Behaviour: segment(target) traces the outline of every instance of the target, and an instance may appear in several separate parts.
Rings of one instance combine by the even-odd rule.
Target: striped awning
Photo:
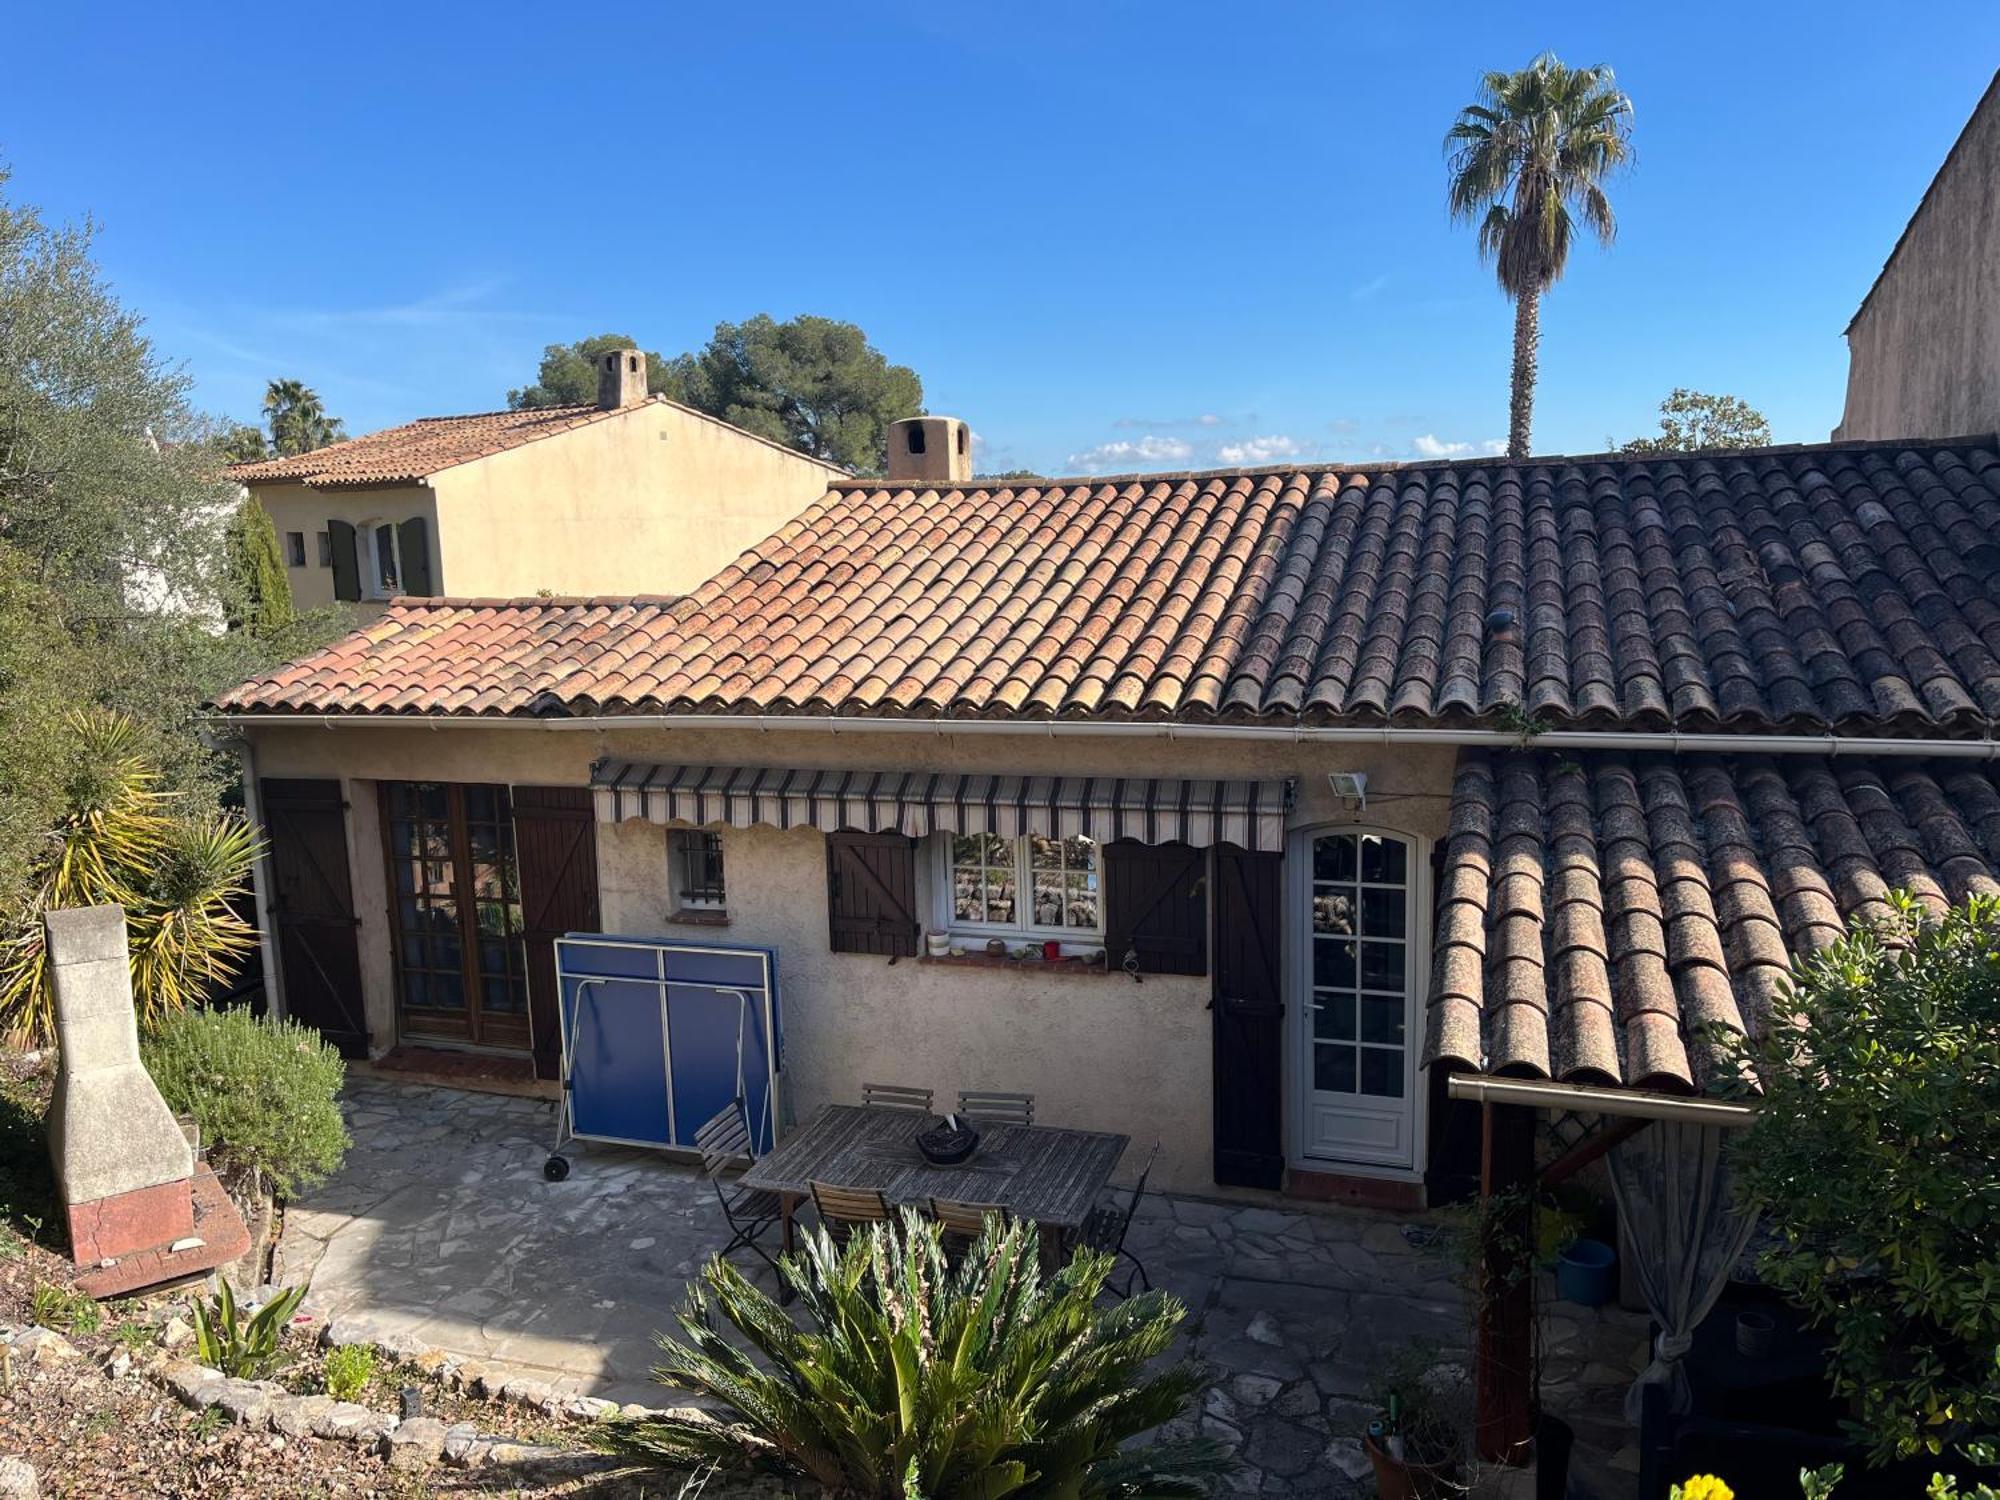
[[[642,818],[661,824],[793,827],[899,833],[918,838],[936,832],[1090,837],[1104,842],[1129,837],[1146,843],[1233,844],[1255,851],[1281,850],[1293,784],[1283,781],[973,775],[927,772],[792,770],[777,768],[694,766],[601,761],[592,769],[598,819],[606,823]]]

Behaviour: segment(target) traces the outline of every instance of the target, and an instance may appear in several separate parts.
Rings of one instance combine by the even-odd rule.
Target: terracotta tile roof
[[[439,471],[612,416],[627,408],[606,410],[593,404],[424,418],[325,447],[309,453],[231,466],[230,476],[241,483],[298,482],[322,489],[417,482]]]
[[[1989,763],[1963,760],[1584,755],[1467,752],[1457,771],[1440,892],[1424,1060],[1513,1075],[1672,1089],[1706,1088],[1718,1079],[1718,1061],[1702,1029],[1709,1022],[1759,1033],[1781,1006],[1788,964],[1838,938],[1848,921],[1883,916],[1887,891],[1904,887],[1937,912],[1971,894],[2000,892],[2000,776]]]
[[[542,597],[516,599],[397,598],[380,618],[307,658],[246,683],[217,699],[217,706],[230,711],[270,709],[299,713],[457,714],[494,715],[518,713],[573,674],[614,670],[631,644],[670,616],[676,602],[672,595],[617,599]]]
[[[1554,726],[1981,735],[2000,709],[2000,447],[1993,439],[1775,448],[1734,455],[1585,458],[1151,476],[929,489],[846,482],[671,609],[604,609],[400,604],[367,637],[235,691],[225,707],[296,711],[526,711],[531,703],[577,714],[704,712],[1336,722],[1501,722],[1521,710]],[[1519,623],[1496,636],[1488,617],[1503,608]],[[480,645],[512,664],[503,680]]]

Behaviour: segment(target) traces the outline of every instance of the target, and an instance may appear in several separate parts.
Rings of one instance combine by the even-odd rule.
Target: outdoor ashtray
[[[918,1133],[915,1138],[916,1145],[925,1158],[934,1165],[953,1165],[962,1163],[972,1155],[978,1144],[979,1134],[970,1123],[953,1114],[946,1116],[941,1124]]]

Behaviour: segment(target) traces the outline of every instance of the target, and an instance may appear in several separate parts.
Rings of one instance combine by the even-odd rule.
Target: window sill
[[[732,925],[727,910],[686,909],[669,914],[665,919],[668,925],[723,928]]]
[[[1102,962],[1093,963],[1083,957],[1070,957],[1051,961],[1043,958],[1023,959],[969,953],[943,956],[920,955],[917,960],[921,965],[950,968],[1001,970],[1029,973],[1045,973],[1075,977],[1106,977],[1123,972],[1108,967]]]

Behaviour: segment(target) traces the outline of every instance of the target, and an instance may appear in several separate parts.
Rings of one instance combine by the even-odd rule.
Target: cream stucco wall
[[[296,483],[253,485],[281,534],[295,530],[306,538],[306,563],[286,571],[298,606],[313,609],[334,603],[332,572],[319,561],[317,535],[332,517],[356,524],[423,516],[430,522],[434,591],[464,597],[657,594],[686,592],[806,509],[842,471],[672,403],[651,400],[620,414],[441,471],[426,485],[323,490]],[[379,602],[351,606],[362,619],[381,612]]]
[[[1033,968],[990,970],[830,952],[827,943],[824,840],[814,831],[724,830],[730,925],[692,930],[699,936],[776,948],[787,1016],[787,1081],[794,1118],[805,1118],[829,1100],[853,1098],[868,1079],[931,1086],[943,1099],[966,1087],[1033,1090],[1043,1118],[1129,1134],[1140,1147],[1162,1142],[1158,1179],[1164,1186],[1195,1190],[1212,1186],[1209,982],[1205,977],[1056,974]],[[335,776],[346,779],[368,1015],[378,1049],[394,1040],[386,913],[373,783],[384,778],[583,785],[597,756],[685,763],[1177,776],[1298,777],[1294,828],[1351,822],[1434,840],[1443,835],[1454,752],[1446,747],[1339,749],[1274,742],[862,734],[839,736],[733,731],[561,731],[507,727],[420,729],[372,727],[253,727],[261,774],[275,776]],[[605,930],[645,935],[668,931],[666,829],[636,820],[599,831],[600,916]],[[1367,772],[1371,806],[1359,816],[1331,795],[1324,776],[1335,769]]]
[[[399,524],[413,517],[425,517],[432,540],[434,583],[440,591],[454,587],[450,579],[437,568],[438,509],[436,499],[427,485],[387,486],[372,489],[320,491],[299,483],[254,485],[250,490],[271,515],[284,548],[287,532],[299,532],[305,539],[306,555],[304,567],[286,567],[295,603],[301,609],[322,608],[334,604],[332,568],[321,565],[317,537],[331,519],[343,520],[358,527],[370,522],[385,521]],[[347,606],[364,619],[380,613],[383,606],[378,600]]]
[[[1958,139],[1848,331],[1850,366],[1844,414],[1835,439],[1886,439],[1960,436],[2000,432],[2000,80],[1998,76]]]
[[[820,498],[839,471],[672,403],[654,401],[608,419],[441,472],[432,481],[438,493],[442,554],[452,593],[482,596],[685,593]]]

